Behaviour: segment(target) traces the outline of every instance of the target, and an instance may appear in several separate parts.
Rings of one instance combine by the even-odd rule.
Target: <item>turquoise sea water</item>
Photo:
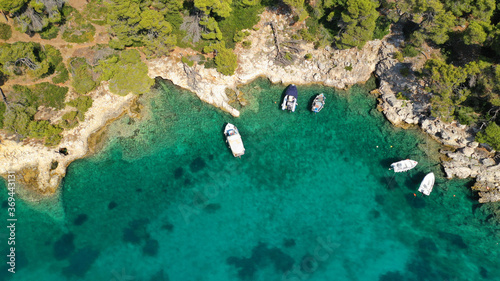
[[[267,80],[258,80],[242,88],[250,102],[238,119],[203,103],[193,94],[176,88],[167,82],[158,82],[157,89],[141,98],[144,116],[142,120],[121,119],[111,125],[108,133],[109,139],[103,150],[94,156],[70,164],[58,202],[34,207],[18,200],[16,238],[16,274],[9,273],[3,261],[0,280],[211,280],[215,281],[242,280],[500,280],[500,228],[492,223],[486,205],[477,204],[465,181],[446,181],[435,158],[437,144],[415,130],[394,129],[376,109],[376,100],[358,85],[345,92],[319,86],[299,87],[299,105],[296,113],[286,113],[278,109],[284,85],[271,85]],[[246,149],[243,159],[234,158],[225,144],[222,131],[225,122],[234,123],[240,130]],[[430,170],[439,175],[431,197],[422,197],[416,190],[421,179]],[[413,171],[396,175],[387,169],[392,162],[410,157],[420,163]],[[319,92],[325,92],[327,105],[318,115],[307,110],[310,99]],[[3,256],[7,255],[7,233],[4,228],[0,234]],[[2,218],[6,219],[6,192],[1,192]]]

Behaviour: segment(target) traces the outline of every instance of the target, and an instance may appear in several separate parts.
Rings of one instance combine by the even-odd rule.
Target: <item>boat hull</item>
[[[425,176],[420,185],[418,191],[424,194],[425,195],[429,196],[432,191],[435,181],[435,177],[433,172],[429,173]]]
[[[404,172],[413,169],[418,163],[418,162],[413,160],[407,159],[408,160],[404,160],[397,162],[391,164],[391,168],[395,171],[393,172]]]
[[[320,112],[323,108],[325,104],[325,98],[323,93],[322,93],[318,95],[317,95],[313,101],[311,109],[311,111],[316,113]]]
[[[239,157],[243,155],[244,155],[245,151],[241,136],[239,133],[238,129],[232,124],[228,123],[225,128],[224,130],[224,134],[226,138],[226,142],[227,142],[232,152],[234,157]]]

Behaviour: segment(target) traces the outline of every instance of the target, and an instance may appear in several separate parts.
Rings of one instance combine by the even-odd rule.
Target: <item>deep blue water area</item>
[[[237,280],[381,280],[500,280],[499,226],[491,222],[487,204],[480,205],[470,190],[468,181],[444,179],[437,157],[438,145],[416,129],[405,130],[392,127],[376,109],[376,98],[360,85],[342,91],[320,86],[299,86],[299,106],[294,114],[278,109],[285,85],[274,85],[261,78],[241,89],[249,103],[238,119],[202,102],[192,93],[177,88],[168,82],[158,81],[155,89],[141,98],[143,118],[138,120],[125,117],[110,125],[104,148],[95,155],[73,162],[61,187],[60,196],[44,206],[18,200],[16,208],[16,274],[8,273],[3,261],[0,280],[145,280],[201,280],[214,281]],[[247,152],[241,159],[234,158],[224,142],[222,131],[226,122],[236,124],[242,136]],[[416,192],[420,181],[431,170],[437,175],[435,189],[428,198]],[[419,161],[419,165],[409,172],[396,174],[388,169],[391,162],[408,158]],[[321,92],[325,93],[327,105],[319,114],[313,114],[308,109],[312,97]],[[2,227],[0,248],[6,261],[8,232]],[[1,193],[3,222],[7,219],[6,192]]]

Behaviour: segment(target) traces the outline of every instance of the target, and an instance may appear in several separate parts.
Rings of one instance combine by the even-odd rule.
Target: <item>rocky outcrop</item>
[[[88,140],[91,135],[106,125],[108,121],[119,116],[129,107],[136,96],[130,94],[126,96],[120,96],[111,94],[105,82],[101,86],[90,94],[94,100],[93,105],[87,112],[85,120],[76,127],[63,133],[63,139],[57,147],[47,147],[38,142],[34,141],[22,142],[16,141],[15,136],[11,136],[1,135],[0,150],[0,175],[5,177],[8,172],[14,172],[17,174],[16,179],[23,183],[30,185],[29,187],[42,194],[51,194],[55,192],[61,180],[65,175],[67,166],[74,160],[84,157],[89,150]],[[67,155],[58,152],[63,148],[67,149]]]
[[[480,145],[474,141],[473,129],[455,122],[447,123],[430,116],[429,100],[432,94],[425,91],[425,84],[414,76],[411,71],[412,65],[398,61],[392,57],[403,40],[401,31],[396,27],[393,33],[380,50],[382,59],[377,66],[376,73],[380,80],[380,88],[379,107],[383,112],[387,119],[396,126],[406,127],[412,124],[417,124],[427,133],[446,146],[453,147],[455,151],[443,150],[442,153],[448,156],[449,160],[442,162],[447,178],[477,178],[473,189],[479,191],[479,203],[500,201],[500,167],[494,159],[494,152],[484,144]]]

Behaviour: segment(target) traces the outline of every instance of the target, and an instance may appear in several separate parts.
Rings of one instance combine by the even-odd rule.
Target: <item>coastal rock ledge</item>
[[[381,60],[377,67],[375,74],[380,79],[379,94],[379,108],[393,125],[406,128],[412,125],[417,125],[432,137],[447,147],[452,148],[439,151],[447,158],[442,164],[447,178],[477,178],[472,189],[478,191],[480,203],[500,201],[500,166],[498,162],[500,158],[492,148],[485,144],[480,144],[474,141],[474,129],[456,122],[447,123],[430,116],[430,99],[433,95],[425,90],[426,85],[411,72],[401,71],[405,68],[409,70],[414,66],[410,63],[400,62],[393,58],[393,54],[398,51],[397,47],[403,43],[402,29],[395,27],[392,33],[385,41],[380,55]]]

